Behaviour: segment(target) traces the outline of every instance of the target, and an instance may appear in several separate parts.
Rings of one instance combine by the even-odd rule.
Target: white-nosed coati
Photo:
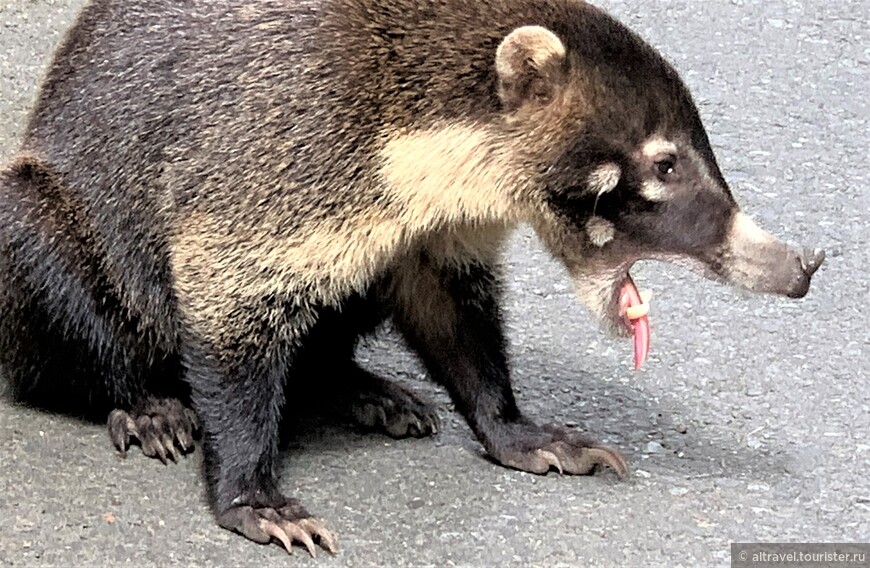
[[[111,438],[124,451],[132,435],[148,453],[162,457],[188,447],[198,418],[203,431],[209,492],[219,524],[258,542],[277,540],[335,549],[334,537],[295,501],[280,495],[275,474],[279,418],[295,407],[306,369],[366,402],[356,417],[398,435],[424,435],[436,429],[434,415],[410,393],[357,367],[352,358],[356,340],[390,317],[496,462],[525,471],[586,474],[602,463],[624,475],[627,465],[619,454],[560,426],[536,426],[518,409],[512,394],[499,309],[499,255],[507,234],[519,223],[530,223],[575,280],[579,296],[617,333],[634,334],[642,356],[647,329],[625,317],[637,292],[627,271],[637,259],[681,257],[695,260],[716,278],[762,292],[803,296],[824,255],[785,247],[741,214],[718,167],[691,97],[671,66],[639,38],[603,12],[578,0],[255,0],[94,0],[84,9],[49,70],[17,158],[0,173],[0,365],[14,396],[33,404],[103,417],[110,413]]]

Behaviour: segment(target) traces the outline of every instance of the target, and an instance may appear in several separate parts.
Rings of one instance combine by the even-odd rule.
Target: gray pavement
[[[728,565],[730,541],[870,541],[870,334],[866,329],[870,256],[870,167],[868,160],[868,1],[782,0],[612,0],[601,3],[660,48],[676,64],[694,91],[725,173],[743,206],[777,235],[828,248],[829,257],[807,298],[799,302],[740,294],[672,266],[644,264],[633,271],[637,281],[653,290],[653,355],[642,373],[630,370],[630,344],[606,338],[572,296],[564,271],[549,259],[530,232],[519,233],[510,250],[509,333],[520,404],[539,420],[572,422],[626,453],[636,470],[630,482],[619,482],[609,473],[589,478],[540,477],[500,468],[489,462],[439,390],[427,383],[415,361],[389,335],[370,344],[361,355],[369,367],[406,382],[442,404],[443,431],[435,439],[396,441],[331,425],[309,428],[284,456],[283,487],[323,518],[340,535],[340,555],[312,560],[300,549],[290,558],[277,546],[259,546],[217,527],[205,505],[199,452],[169,468],[134,451],[126,461],[115,457],[103,427],[0,403],[0,565],[261,566],[705,566]],[[11,155],[50,52],[80,7],[81,0],[0,0],[0,158]]]

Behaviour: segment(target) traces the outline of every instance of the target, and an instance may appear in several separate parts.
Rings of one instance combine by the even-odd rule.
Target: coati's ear
[[[514,109],[526,102],[546,103],[550,100],[564,73],[563,68],[566,52],[563,43],[552,31],[540,26],[524,26],[516,29],[506,36],[496,51],[496,70],[499,82],[498,93],[505,108]]]

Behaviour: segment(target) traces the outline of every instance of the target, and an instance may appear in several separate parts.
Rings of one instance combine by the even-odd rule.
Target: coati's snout
[[[825,260],[825,252],[819,249],[795,248],[784,243],[762,229],[748,215],[738,212],[731,220],[727,236],[722,247],[705,260],[713,273],[730,283],[757,292],[779,294],[794,298],[803,298],[809,290],[811,278]]]

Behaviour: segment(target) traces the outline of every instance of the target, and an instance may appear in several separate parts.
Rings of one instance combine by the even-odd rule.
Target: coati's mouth
[[[630,274],[626,272],[624,278],[618,286],[614,299],[616,306],[614,323],[623,327],[634,340],[634,363],[635,369],[639,369],[645,361],[650,351],[650,344],[651,332],[649,320],[649,303],[652,293],[647,290],[639,292]]]
[[[603,326],[616,336],[633,338],[634,346],[634,366],[639,369],[646,360],[650,350],[651,336],[649,317],[649,302],[652,294],[648,291],[640,292],[630,274],[629,270],[637,258],[615,265],[592,264],[580,265],[569,265],[577,296],[599,319]]]

